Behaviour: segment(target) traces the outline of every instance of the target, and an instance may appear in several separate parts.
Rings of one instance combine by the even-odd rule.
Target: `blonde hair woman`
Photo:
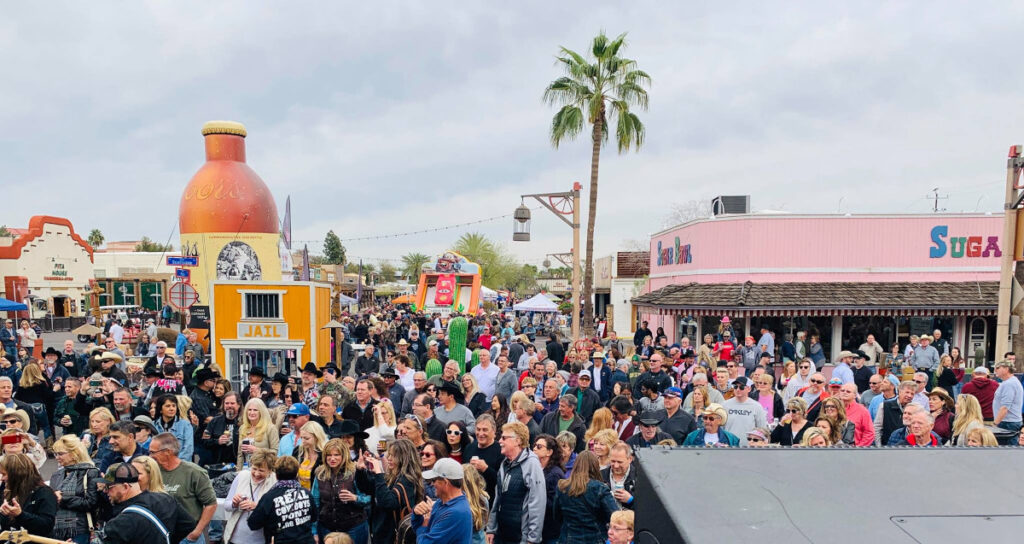
[[[227,495],[227,500],[224,505],[224,510],[229,514],[224,530],[224,541],[236,544],[260,544],[264,542],[263,531],[251,531],[248,526],[248,518],[266,492],[272,489],[277,482],[274,468],[276,461],[276,452],[264,449],[253,451],[250,460],[250,468],[240,471],[232,483]]]
[[[382,402],[374,405],[373,409],[374,425],[366,430],[368,436],[365,440],[366,447],[371,451],[377,453],[376,449],[382,439],[388,445],[395,440],[395,431],[397,427],[397,421],[393,406],[390,402]]]
[[[597,433],[603,430],[612,428],[612,413],[610,409],[602,407],[596,410],[593,415],[590,427],[589,427],[584,436],[585,440],[588,441],[592,439]]]
[[[822,401],[821,417],[826,417],[832,426],[832,440],[837,446],[840,442],[847,445],[853,445],[855,438],[855,424],[847,419],[845,407],[842,401],[837,397],[829,397]]]
[[[299,467],[298,478],[301,485],[309,491],[312,486],[312,479],[313,475],[323,462],[322,455],[323,447],[328,440],[321,424],[310,421],[301,427],[299,435],[302,443],[296,448],[297,452],[296,458],[300,463]]]
[[[243,421],[239,428],[238,438],[239,442],[239,448],[237,460],[237,466],[244,466],[244,461],[259,449],[267,449],[277,452],[280,437],[273,419],[263,401],[257,398],[252,398],[246,404],[242,415]]]
[[[588,442],[588,446],[598,458],[602,470],[610,465],[610,455],[612,446],[619,440],[618,435],[613,429],[605,429],[596,433]]]
[[[366,504],[360,502],[360,495],[368,500],[374,489],[372,480],[365,468],[359,468],[351,458],[349,446],[343,440],[335,438],[328,441],[323,447],[324,462],[314,473],[311,495],[320,515],[320,525],[324,532],[343,532],[353,537],[357,542],[365,543],[369,535],[369,527],[367,523]]]
[[[50,480],[50,486],[56,494],[58,504],[52,538],[64,540],[87,541],[90,534],[90,512],[95,511],[99,503],[99,494],[95,482],[101,475],[89,457],[85,447],[77,437],[69,434],[55,441],[52,448],[59,467]],[[74,510],[68,507],[75,504]]]
[[[804,433],[804,435],[800,445],[803,447],[828,447],[832,445],[829,438],[823,430],[818,427],[809,427]]]
[[[463,491],[469,504],[473,521],[474,542],[481,541],[486,542],[486,537],[484,530],[488,521],[489,511],[489,497],[486,491],[486,484],[481,474],[470,464],[464,464]]]
[[[963,446],[967,444],[968,434],[971,430],[985,427],[980,405],[976,397],[971,394],[960,394],[957,398],[955,408],[955,416],[952,431],[952,441],[953,445]]]
[[[139,482],[141,490],[156,493],[166,493],[166,489],[163,482],[161,469],[154,459],[148,456],[139,456],[132,460],[132,463],[139,472]]]
[[[110,449],[109,442],[109,427],[115,420],[109,409],[105,407],[99,407],[92,410],[89,415],[89,431],[83,433],[82,440],[86,447],[91,458],[95,458],[101,447],[105,451]]]
[[[517,418],[515,414],[515,409],[521,401],[526,401],[532,404],[535,402],[527,397],[526,394],[521,391],[515,391],[508,400],[509,412],[508,420],[501,424],[508,423],[517,421]]]
[[[967,438],[966,445],[972,447],[995,447],[999,445],[992,431],[987,428],[984,427],[980,428],[973,428],[966,433]]]

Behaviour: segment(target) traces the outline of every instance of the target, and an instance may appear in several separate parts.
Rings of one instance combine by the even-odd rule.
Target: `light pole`
[[[581,287],[580,260],[580,208],[579,204],[581,186],[579,182],[574,182],[572,190],[567,192],[531,194],[520,195],[522,199],[533,198],[546,208],[553,213],[573,230],[572,273],[572,301],[571,332],[573,341],[579,340],[580,324],[580,291]],[[513,241],[530,241],[530,210],[523,204],[514,212],[514,224]],[[572,220],[567,219],[566,215],[572,215]]]
[[[1022,260],[1021,235],[1019,229],[1024,224],[1019,220],[1018,215],[1022,200],[1018,190],[1022,188],[1018,182],[1024,165],[1024,146],[1015,145],[1010,147],[1008,155],[1004,207],[1003,251],[1001,256],[1000,279],[999,285],[995,351],[992,355],[992,360],[998,362],[1004,354],[1020,343],[1021,336],[1017,330],[1011,331],[1011,317],[1013,310],[1013,287],[1015,272],[1015,261]]]

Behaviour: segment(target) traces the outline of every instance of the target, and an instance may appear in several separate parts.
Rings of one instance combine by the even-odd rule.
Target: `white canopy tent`
[[[493,302],[498,300],[498,294],[496,291],[485,286],[481,286],[480,289],[481,299],[485,301],[489,301]]]
[[[538,294],[533,297],[524,301],[514,305],[513,309],[516,311],[537,312],[558,312],[558,306],[543,294]]]

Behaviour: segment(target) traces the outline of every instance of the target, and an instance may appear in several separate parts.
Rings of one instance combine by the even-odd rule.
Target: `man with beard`
[[[222,402],[222,413],[217,415],[210,421],[202,435],[203,446],[210,452],[211,459],[212,464],[236,462],[237,457],[240,399],[238,392],[229,392],[224,395]]]

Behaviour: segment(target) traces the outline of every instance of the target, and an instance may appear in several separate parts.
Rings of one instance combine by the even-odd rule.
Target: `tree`
[[[430,257],[421,253],[416,252],[406,254],[401,257],[402,263],[402,267],[401,271],[402,275],[406,277],[410,283],[418,281],[421,270],[423,266],[431,261]]]
[[[668,228],[683,224],[698,219],[706,218],[711,216],[712,209],[710,200],[691,200],[684,203],[673,203],[669,212],[665,217],[663,221],[663,227]]]
[[[583,331],[589,335],[593,332],[593,306],[590,302],[593,290],[593,248],[598,190],[598,178],[601,147],[608,141],[610,129],[614,126],[618,152],[623,153],[634,147],[638,150],[644,143],[645,129],[638,116],[631,111],[632,105],[647,110],[648,94],[645,87],[650,85],[650,75],[636,68],[636,61],[618,56],[625,43],[625,33],[610,41],[603,31],[593,39],[587,58],[562,46],[557,61],[567,74],[551,82],[544,91],[543,98],[550,105],[562,105],[561,109],[554,115],[550,131],[551,144],[556,148],[566,139],[572,140],[583,131],[587,124],[591,125],[592,154],[589,205],[586,238],[586,252],[581,299],[584,303]]]
[[[504,288],[515,289],[520,282],[522,273],[520,264],[505,250],[504,246],[496,244],[480,233],[466,233],[461,236],[452,247],[454,251],[464,256],[467,260],[479,264],[481,268],[482,283],[491,288]],[[534,271],[533,278],[537,275]]]
[[[395,281],[397,275],[397,271],[394,266],[387,262],[383,262],[380,267],[380,274],[382,278],[386,282],[391,282]]]
[[[88,235],[87,240],[90,245],[95,248],[101,246],[105,240],[104,236],[99,229],[92,229]]]
[[[325,238],[324,245],[324,262],[327,264],[344,264],[345,260],[345,249],[341,242],[340,238],[330,229]]]
[[[136,245],[134,249],[137,252],[164,252],[173,251],[173,244],[163,244],[152,241],[148,236],[143,236],[141,240]]]
[[[6,225],[2,225],[1,227],[0,225],[0,237],[8,237],[12,236],[11,232],[9,230]]]

